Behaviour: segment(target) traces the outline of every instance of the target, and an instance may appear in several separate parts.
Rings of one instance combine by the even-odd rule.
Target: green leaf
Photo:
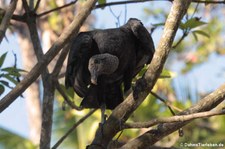
[[[9,149],[37,149],[37,146],[36,146],[29,140],[21,136],[6,129],[0,128],[0,148]]]
[[[13,77],[8,74],[5,74],[1,77],[3,77],[15,84],[15,85],[18,84],[18,81]]]
[[[194,37],[195,41],[198,41],[198,38],[195,32],[192,32],[192,34]]]
[[[196,30],[192,32],[203,36],[204,36],[208,38],[210,38],[210,35],[207,33],[201,30]]]
[[[9,82],[2,80],[0,80],[0,84],[1,83],[5,86],[9,87]]]
[[[21,76],[20,72],[27,72],[25,70],[16,68],[14,67],[5,67],[7,68],[2,68],[1,71],[5,72],[10,75],[17,77],[20,77]]]
[[[165,25],[165,22],[161,23],[154,24],[152,25],[156,27],[163,26]]]
[[[185,29],[185,26],[183,22],[181,22],[179,26],[180,29],[183,30]]]
[[[3,63],[5,60],[7,53],[7,52],[3,54],[0,58],[0,69],[2,67]]]
[[[0,84],[0,96],[5,90],[4,86]]]
[[[6,72],[10,75],[17,77],[20,77],[21,75],[19,72],[20,70],[16,68],[12,67],[5,67],[7,68],[3,68],[2,71]]]
[[[98,0],[98,3],[101,4],[105,4],[106,2],[106,0]]]
[[[160,76],[167,77],[169,78],[175,75],[175,72],[173,72],[167,69],[163,69],[163,70]]]
[[[197,18],[192,18],[188,20],[179,27],[182,29],[191,29],[204,25],[208,23],[204,22],[199,20],[201,19]]]

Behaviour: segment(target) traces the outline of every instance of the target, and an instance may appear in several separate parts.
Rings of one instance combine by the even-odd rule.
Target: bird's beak
[[[95,85],[97,85],[97,80],[98,76],[96,71],[93,71],[91,75],[91,83]]]

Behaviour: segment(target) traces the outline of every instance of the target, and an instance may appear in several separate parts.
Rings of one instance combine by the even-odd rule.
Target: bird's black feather
[[[105,104],[107,109],[113,109],[119,104],[123,101],[123,93],[127,91],[131,88],[132,78],[136,76],[139,71],[143,68],[145,64],[149,64],[152,59],[155,50],[152,38],[151,37],[147,30],[143,25],[138,19],[130,19],[127,23],[119,28],[100,30],[96,30],[87,32],[83,32],[78,35],[73,41],[69,54],[66,75],[65,81],[66,87],[73,87],[75,92],[81,97],[85,97],[84,98],[81,104],[84,108],[99,108],[103,102]],[[119,63],[118,67],[115,72],[107,75],[103,75],[99,76],[97,85],[91,84],[90,77],[90,73],[88,69],[88,61],[93,55],[107,53],[115,56],[119,59]],[[122,82],[124,85],[124,90],[123,92],[121,88]]]

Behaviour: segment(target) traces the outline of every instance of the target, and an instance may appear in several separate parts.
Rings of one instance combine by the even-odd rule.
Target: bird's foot
[[[103,139],[104,136],[104,130],[103,130],[105,122],[106,122],[107,115],[105,113],[104,115],[104,119],[103,117],[100,123],[99,122],[100,133]]]
[[[137,100],[138,99],[138,95],[142,92],[144,91],[147,86],[147,82],[146,79],[142,78],[137,80],[135,85],[133,89],[133,94],[134,100]]]

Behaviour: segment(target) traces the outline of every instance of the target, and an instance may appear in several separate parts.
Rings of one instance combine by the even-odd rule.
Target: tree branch
[[[62,6],[49,10],[41,13],[36,16],[41,17],[45,15],[46,15],[55,11],[57,11],[64,8],[68,7],[76,3],[78,1],[76,0],[75,0],[71,2]]]
[[[51,137],[52,127],[52,120],[53,110],[54,96],[55,86],[55,82],[54,78],[51,73],[50,75],[46,66],[43,71],[41,75],[42,75],[42,79],[44,88],[43,100],[42,107],[42,119],[41,130],[40,145],[40,149],[45,149],[50,148]],[[36,23],[36,19],[37,17],[35,12],[29,8],[27,3],[26,0],[23,0],[23,6],[25,10],[25,19],[30,33],[30,37],[32,42],[34,51],[36,56],[38,60],[38,62],[40,62],[44,54],[42,49],[40,40],[38,34],[37,26]]]
[[[152,145],[163,138],[164,137],[181,128],[190,122],[192,121],[182,121],[184,122],[180,122],[168,123],[162,124],[157,127],[157,129],[153,129],[136,138],[124,145],[121,149],[125,149],[135,145],[137,144],[141,145],[138,147],[150,146]],[[223,84],[223,85],[213,92],[204,98],[202,99],[195,105],[180,113],[178,114],[181,115],[186,115],[201,112],[208,111],[214,108],[218,105],[223,101],[225,100],[225,84]],[[224,108],[222,111],[224,112]]]
[[[102,8],[110,6],[112,6],[126,4],[142,3],[147,2],[163,1],[168,2],[172,2],[175,0],[137,0],[129,1],[125,0],[127,1],[112,2],[101,4],[96,5],[95,9]],[[208,4],[225,4],[225,1],[221,0],[222,1],[212,1],[214,0],[209,1],[203,0],[205,1],[199,0],[192,0],[193,3],[197,3]]]
[[[83,109],[82,108],[75,105],[67,96],[60,86],[58,80],[56,83],[56,88],[62,96],[68,105],[73,109],[75,109],[79,111]]]
[[[10,20],[13,15],[14,10],[15,11],[18,0],[12,0],[9,6],[6,10],[3,18],[0,25],[0,43],[1,43],[5,35],[6,30],[9,26]]]
[[[37,0],[34,10],[35,13],[39,7],[41,0]]]
[[[121,104],[116,107],[108,119],[103,126],[103,127],[98,129],[96,133],[95,137],[90,148],[98,148],[93,144],[100,144],[107,148],[108,144],[117,133],[120,129],[121,121],[126,121],[136,108],[142,103],[153,87],[162,70],[167,57],[172,46],[173,41],[180,22],[184,14],[186,13],[187,9],[191,2],[191,0],[175,0],[173,3],[171,10],[166,22],[163,35],[162,36],[157,49],[150,66],[146,72],[144,78],[143,76],[142,80],[147,81],[146,86],[139,91],[138,94],[138,98],[136,99],[133,98],[133,94],[131,94]],[[104,137],[101,137],[102,132],[104,135]],[[139,86],[138,83],[137,86]],[[139,81],[142,82],[144,81]]]
[[[64,60],[65,60],[70,48],[71,43],[70,45],[70,43],[66,45],[65,46],[60,54],[60,55],[57,61],[53,71],[52,73],[55,78],[58,78],[58,76],[63,65]]]
[[[162,123],[166,123],[181,122],[188,121],[200,118],[213,117],[211,116],[224,115],[225,113],[225,109],[221,109],[223,110],[219,110],[203,112],[196,113],[185,115],[179,115],[166,118],[160,118],[154,119],[150,121],[146,122],[127,123],[124,124],[122,128],[124,129],[137,128],[148,128]]]
[[[96,5],[95,9],[107,7],[112,6],[126,4],[142,3],[146,2],[157,1],[163,1],[172,2],[172,0],[137,0],[127,1],[128,0],[124,1],[112,2],[101,4]]]
[[[76,128],[82,123],[90,116],[98,109],[94,109],[92,110],[86,115],[82,118],[76,123],[66,132],[64,136],[62,136],[52,148],[52,149],[56,149],[66,138],[66,136],[67,138],[69,134],[73,132],[75,128]]]
[[[83,9],[80,9],[78,13],[75,17],[74,21],[67,27],[57,40],[43,57],[41,61],[36,64],[33,68],[21,82],[11,91],[2,99],[0,101],[0,112],[4,111],[11,103],[15,101],[15,99],[23,93],[30,84],[35,81],[47,66],[50,62],[59,52],[70,39],[70,38],[78,33],[80,27],[83,23],[87,17],[90,13],[92,9],[97,1],[98,0],[89,0],[83,5]]]

